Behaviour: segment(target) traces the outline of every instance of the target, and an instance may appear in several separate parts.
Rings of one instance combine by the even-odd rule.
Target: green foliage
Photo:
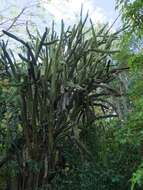
[[[128,31],[132,32],[130,33],[134,32],[140,37],[142,36],[143,32],[143,10],[142,12],[143,8],[143,1],[141,0],[133,0],[135,1],[127,0],[119,0],[115,1],[117,2],[116,8],[120,10],[122,17],[123,23],[128,26]]]
[[[134,190],[136,185],[139,185],[137,186],[142,187],[143,183],[142,181],[143,179],[143,167],[142,162],[141,164],[135,172],[134,172],[132,177],[131,180],[132,183],[131,190]]]

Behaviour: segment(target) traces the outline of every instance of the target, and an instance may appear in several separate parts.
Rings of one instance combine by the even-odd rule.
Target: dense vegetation
[[[43,34],[32,35],[27,26],[27,31],[28,39],[24,40],[13,33],[7,31],[3,31],[4,36],[8,36],[19,48],[14,51],[9,43],[1,38],[0,47],[0,190],[102,190],[139,190],[143,188],[143,130],[142,126],[143,110],[143,94],[142,89],[143,85],[142,62],[143,53],[142,49],[143,19],[143,4],[142,0],[128,1],[119,0],[117,3],[117,8],[122,16],[122,29],[113,33],[110,27],[106,25],[95,27],[87,15],[84,19],[81,12],[79,22],[72,27],[66,28],[62,20],[60,34],[56,34],[54,22],[51,29],[46,28]]]

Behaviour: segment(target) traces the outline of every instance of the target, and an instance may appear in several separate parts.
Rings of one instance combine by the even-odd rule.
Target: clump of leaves
[[[137,36],[141,37],[143,33],[143,26],[142,28],[143,20],[143,1],[141,0],[137,0],[133,1],[129,0],[116,0],[116,8],[120,10],[122,16],[123,24],[126,24],[124,25],[128,26],[128,30],[132,33],[132,32],[136,34]]]
[[[138,168],[133,174],[131,180],[132,185],[131,186],[131,190],[134,190],[136,186],[142,187],[143,183],[142,184],[143,176],[143,163],[141,163]]]

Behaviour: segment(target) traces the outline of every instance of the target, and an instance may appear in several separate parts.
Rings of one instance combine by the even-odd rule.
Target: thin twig
[[[107,35],[117,21],[121,15],[121,12],[113,22],[107,31],[106,33]]]
[[[5,31],[7,31],[7,32],[12,28],[19,18],[24,12],[27,8],[26,6],[25,8],[23,8],[19,14],[14,18],[12,23],[11,24]],[[5,34],[1,34],[0,37],[1,37]]]

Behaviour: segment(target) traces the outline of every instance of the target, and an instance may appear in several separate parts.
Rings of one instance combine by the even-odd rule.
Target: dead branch
[[[9,27],[4,31],[7,31],[8,32],[15,24],[18,20],[20,17],[24,12],[27,8],[28,7],[23,8],[19,14],[13,19],[11,19],[8,21],[13,20]],[[1,37],[5,34],[1,34],[0,37]],[[9,22],[7,21],[9,20],[5,21],[5,22]],[[3,23],[4,23],[4,22],[3,21]]]

